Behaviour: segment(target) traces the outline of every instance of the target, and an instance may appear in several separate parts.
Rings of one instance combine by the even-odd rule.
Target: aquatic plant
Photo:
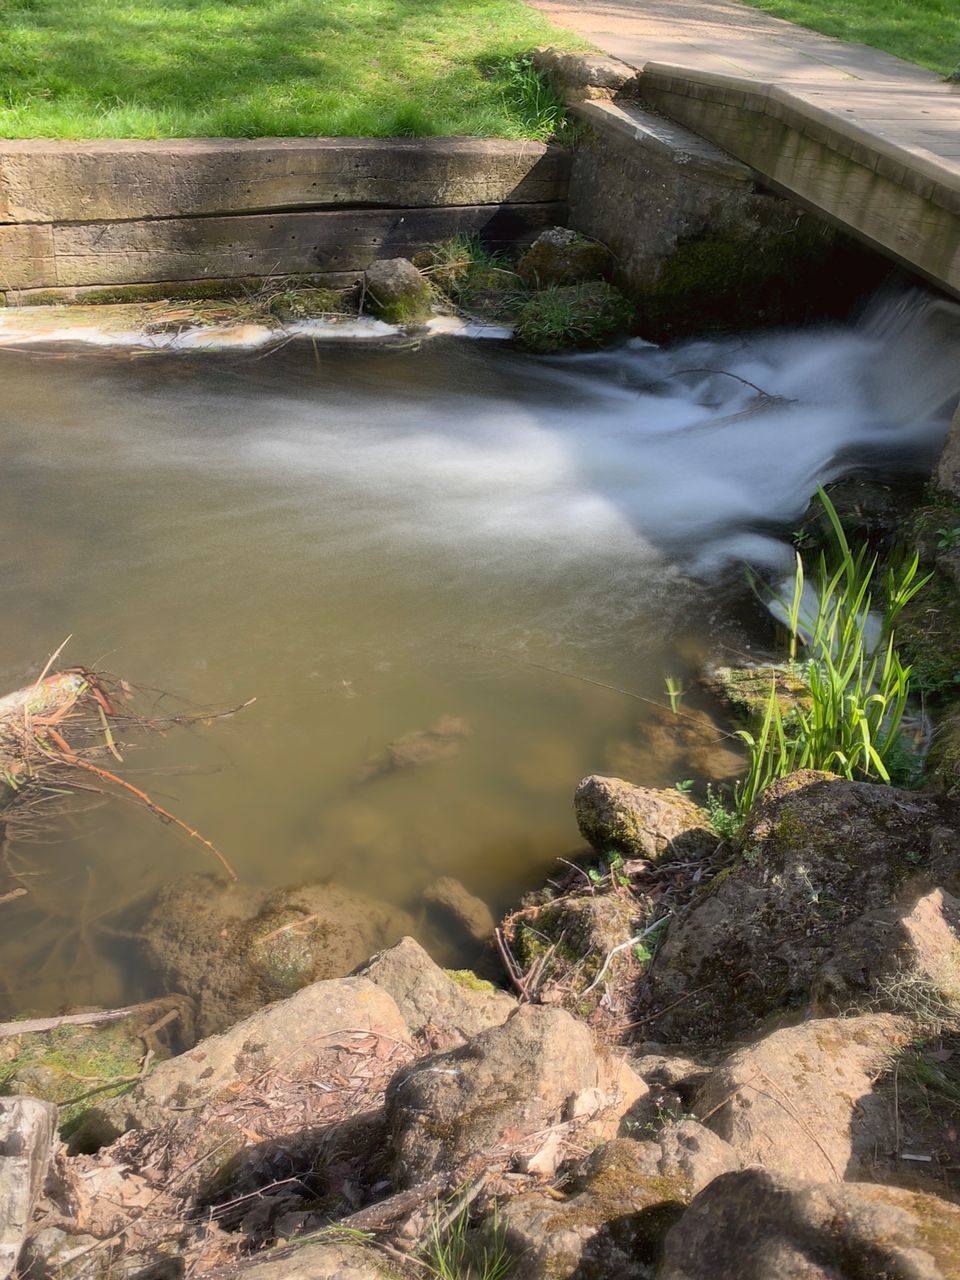
[[[910,667],[903,664],[895,646],[894,626],[901,611],[929,579],[919,576],[919,555],[889,567],[878,591],[877,559],[864,543],[856,551],[850,546],[833,505],[822,488],[817,490],[832,529],[832,555],[820,551],[812,593],[808,587],[802,558],[798,553],[791,588],[774,595],[771,610],[787,625],[791,666],[800,672],[811,697],[809,703],[783,712],[774,679],[764,712],[756,725],[738,732],[750,752],[748,774],[734,789],[735,811],[742,822],[768,784],[798,769],[826,770],[851,779],[890,781],[890,764],[903,755],[901,728],[910,688]],[[796,663],[800,645],[808,655],[802,664]]]

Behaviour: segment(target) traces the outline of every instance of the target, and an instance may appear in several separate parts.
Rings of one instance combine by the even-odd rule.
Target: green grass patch
[[[871,46],[946,75],[951,74],[960,64],[960,11],[955,0],[750,0],[751,6],[826,35]]]
[[[68,139],[293,136],[405,136],[464,135],[543,139],[563,126],[562,106],[534,75],[524,54],[539,43],[583,47],[576,35],[558,30],[520,0],[270,0],[167,0],[162,4],[139,0],[0,0],[0,136]]]

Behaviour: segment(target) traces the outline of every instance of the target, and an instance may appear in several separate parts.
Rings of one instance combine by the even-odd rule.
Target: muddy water
[[[578,842],[569,798],[580,775],[631,763],[637,782],[671,783],[680,766],[651,739],[648,707],[600,683],[662,701],[664,671],[687,678],[708,644],[717,575],[743,557],[774,565],[815,484],[851,466],[928,465],[946,429],[936,390],[893,404],[888,336],[852,330],[695,345],[668,354],[639,346],[601,357],[536,362],[494,345],[459,342],[396,350],[291,347],[270,356],[0,353],[4,481],[0,521],[0,688],[23,685],[69,632],[69,660],[103,667],[180,700],[142,692],[143,710],[257,702],[234,719],[145,742],[126,756],[127,775],[218,843],[244,879],[268,885],[328,878],[409,907],[429,880],[449,873],[500,908]],[[67,812],[39,812],[9,852],[31,893],[0,908],[0,1004],[6,1011],[128,999],[149,989],[122,938],[125,905],[167,878],[208,866],[205,854],[136,808],[87,797]],[[450,716],[463,722],[449,759],[370,777],[386,744]]]

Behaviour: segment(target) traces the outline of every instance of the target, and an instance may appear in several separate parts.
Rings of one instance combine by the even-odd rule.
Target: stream
[[[790,560],[789,537],[817,485],[852,471],[929,471],[947,430],[949,397],[958,391],[957,309],[919,294],[881,298],[855,325],[692,342],[665,351],[637,342],[607,353],[550,359],[528,357],[498,343],[445,340],[391,347],[291,344],[272,354],[0,351],[0,421],[5,449],[0,548],[0,693],[29,683],[69,633],[63,663],[101,667],[138,685],[141,709],[163,713],[257,701],[233,718],[145,739],[126,755],[124,774],[224,849],[242,879],[264,885],[330,880],[407,907],[433,878],[451,874],[499,911],[579,846],[570,799],[583,774],[633,769],[633,782],[671,786],[684,766],[650,736],[668,673],[688,686],[718,637],[730,585],[743,561],[774,570]],[[137,807],[90,797],[37,813],[7,851],[30,893],[0,908],[0,1015],[152,995],[148,977],[104,940],[97,920],[123,926],[124,908],[167,879],[214,868],[203,850]],[[386,744],[449,719],[458,723],[447,758],[416,768],[380,768]]]

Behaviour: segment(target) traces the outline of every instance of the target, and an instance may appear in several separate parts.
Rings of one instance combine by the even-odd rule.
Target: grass
[[[955,0],[748,0],[752,7],[827,35],[877,48],[948,76],[960,66],[960,9]]]
[[[576,36],[556,29],[520,0],[289,0],[170,0],[161,4],[138,0],[0,0],[0,136],[61,138],[164,138],[202,136],[424,136],[452,134],[542,139],[555,133],[563,124],[561,104],[534,75],[525,54],[536,44],[583,45]]]
[[[928,581],[919,576],[918,554],[878,581],[876,557],[870,558],[866,544],[855,550],[851,548],[832,504],[823,489],[817,490],[831,526],[834,544],[832,561],[821,551],[813,601],[809,595],[803,561],[798,553],[791,591],[774,595],[770,607],[788,627],[790,664],[803,678],[810,695],[810,705],[783,713],[774,679],[767,705],[757,724],[739,733],[749,752],[749,771],[733,790],[737,817],[743,821],[769,784],[802,768],[828,771],[853,779],[890,781],[890,769],[903,756],[901,725],[910,689],[910,669],[902,664],[895,645],[894,625],[903,609]],[[807,657],[803,663],[797,661],[801,644]],[[882,617],[879,630],[874,621],[875,609]]]
[[[435,1280],[506,1280],[513,1269],[515,1260],[506,1245],[504,1230],[495,1209],[482,1237],[471,1238],[470,1204],[465,1202],[443,1228],[433,1223],[422,1256],[427,1272]]]

